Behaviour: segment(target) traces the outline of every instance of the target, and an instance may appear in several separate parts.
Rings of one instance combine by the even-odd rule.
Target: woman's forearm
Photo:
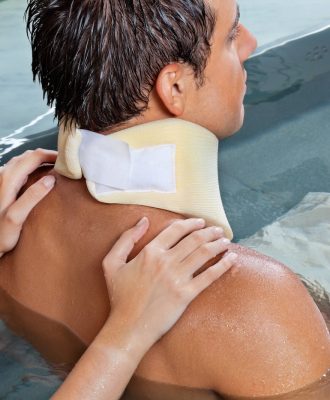
[[[138,329],[125,327],[110,318],[98,335],[74,368],[58,391],[52,397],[53,400],[73,400],[77,399],[102,400],[116,400],[120,398],[139,363],[146,352],[152,344],[143,339]]]

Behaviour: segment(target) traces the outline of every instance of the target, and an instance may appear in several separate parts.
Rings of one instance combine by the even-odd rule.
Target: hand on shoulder
[[[0,167],[0,257],[14,248],[18,241],[22,227],[30,212],[51,190],[54,186],[55,182],[55,178],[49,175],[44,177],[27,189],[21,197],[17,198],[20,191],[26,182],[29,175],[41,165],[45,163],[54,163],[57,156],[57,152],[48,150],[39,149],[32,151],[28,151],[21,155],[13,158],[4,166]]]
[[[148,230],[149,220],[144,217],[137,225],[122,234],[103,261],[103,267],[108,288],[111,310],[109,318],[86,352],[57,393],[52,398],[57,399],[79,399],[83,397],[99,399],[119,399],[141,360],[152,345],[175,324],[191,301],[207,287],[225,273],[234,263],[236,255],[231,252],[197,276],[193,276],[205,263],[219,254],[227,251],[230,243],[224,236],[223,230],[215,227],[203,228],[206,222],[197,219],[179,220],[175,221],[144,247],[137,256],[128,262],[128,257],[136,244]]]

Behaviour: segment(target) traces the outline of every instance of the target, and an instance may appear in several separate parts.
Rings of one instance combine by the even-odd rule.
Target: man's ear
[[[185,109],[186,104],[187,94],[188,87],[186,65],[178,63],[174,63],[166,66],[162,69],[157,78],[155,86],[158,95],[166,109],[173,115],[177,117],[181,116]]]

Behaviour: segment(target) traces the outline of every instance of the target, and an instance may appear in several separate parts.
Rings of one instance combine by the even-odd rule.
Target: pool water
[[[283,215],[295,206],[310,192],[330,193],[330,98],[329,94],[330,80],[330,29],[316,29],[320,32],[302,37],[293,37],[291,42],[282,45],[281,41],[271,46],[265,46],[246,64],[249,75],[248,93],[246,99],[246,121],[242,130],[236,135],[220,144],[219,173],[223,202],[237,241],[248,238]],[[24,28],[21,24],[21,13],[24,6],[21,0],[0,0],[0,106],[0,164],[13,155],[29,148],[56,146],[56,128],[41,134],[36,133],[52,127],[51,113],[41,100],[40,89],[26,82],[30,80],[28,72],[21,72],[21,67],[27,64],[28,57],[23,38]],[[22,338],[15,335],[0,321],[0,399],[47,399],[56,389],[61,381],[60,375]],[[266,8],[259,0],[241,0],[241,10],[247,23],[259,19],[260,25],[255,24],[255,33],[263,29],[261,44],[279,38],[278,23],[291,34],[319,22],[330,20],[330,9],[328,0],[313,2],[312,11],[309,1],[287,3],[269,1]],[[330,319],[329,293],[317,284],[317,279],[310,276],[308,285],[328,323]],[[311,393],[326,387],[328,397],[315,397],[312,393],[308,399],[325,400],[330,398],[330,383],[327,377],[323,382],[309,389]],[[330,279],[330,260],[322,273],[325,279]],[[292,18],[298,8],[303,13],[301,18]],[[301,395],[290,395],[287,399],[301,399]],[[2,54],[12,61],[3,63]],[[23,46],[24,56],[19,55]],[[16,34],[4,35],[4,31]]]
[[[20,400],[24,399],[43,400],[48,399],[53,393],[56,387],[60,385],[61,380],[58,376],[36,351],[31,346],[27,341],[15,335],[0,320],[0,398],[8,400]]]

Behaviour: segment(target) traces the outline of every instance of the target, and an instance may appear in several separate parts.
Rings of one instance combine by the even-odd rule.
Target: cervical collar
[[[202,127],[186,121],[172,118],[135,126],[109,135],[103,135],[77,128],[73,125],[60,126],[58,149],[59,153],[55,168],[58,173],[72,179],[80,179],[84,176],[90,193],[95,199],[103,203],[134,204],[168,210],[189,217],[205,218],[207,225],[221,226],[230,240],[234,237],[224,211],[220,194],[218,175],[218,139],[214,134]]]

